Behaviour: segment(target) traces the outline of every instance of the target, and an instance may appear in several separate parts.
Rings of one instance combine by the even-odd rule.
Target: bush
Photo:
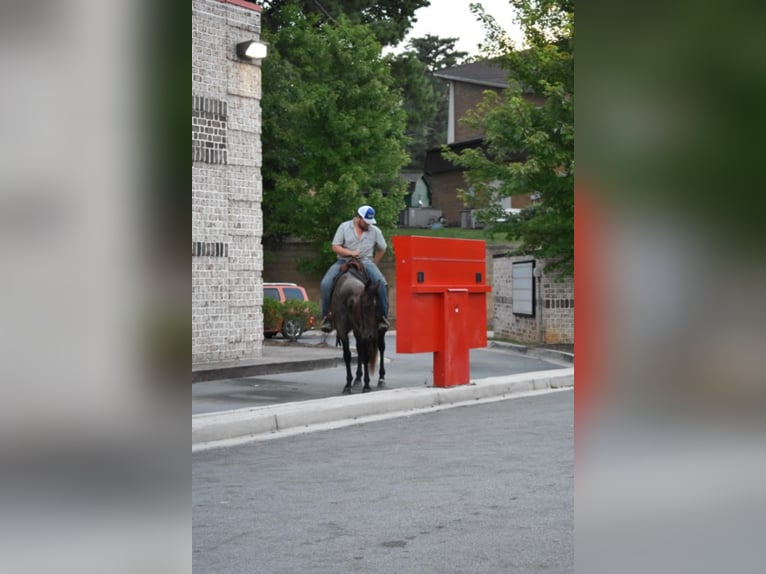
[[[311,301],[289,300],[282,303],[282,318],[286,320],[289,319],[294,319],[298,321],[302,330],[308,329],[311,325],[311,318],[318,320],[321,310],[318,304]]]
[[[275,331],[280,328],[283,312],[283,306],[279,301],[269,298],[264,298],[263,307],[263,322],[265,331]]]

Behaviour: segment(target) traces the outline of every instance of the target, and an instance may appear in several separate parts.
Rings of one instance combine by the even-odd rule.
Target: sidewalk
[[[285,342],[264,341],[261,357],[244,358],[239,360],[205,364],[192,364],[192,383],[225,379],[234,379],[248,377],[331,368],[343,363],[342,354],[339,349],[335,347],[335,336],[327,337],[327,346],[322,346],[301,344],[300,340],[295,343]]]
[[[341,348],[335,346],[335,333],[326,336],[326,344],[307,343],[307,339],[315,341],[324,335],[318,331],[309,331],[295,343],[281,339],[265,340],[262,349],[262,356],[214,363],[192,365],[192,383],[227,379],[231,379],[324,369],[331,368],[343,364]],[[527,356],[573,363],[574,354],[540,347],[532,347],[496,341],[488,341],[487,348],[499,348]],[[394,336],[397,332],[393,330],[387,333]],[[488,336],[492,337],[492,332],[488,332]]]

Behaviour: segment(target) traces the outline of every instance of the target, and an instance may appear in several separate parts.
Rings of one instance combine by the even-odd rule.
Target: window
[[[304,300],[303,291],[300,289],[287,287],[283,289],[286,300]]]
[[[273,288],[265,287],[264,290],[264,298],[268,298],[273,299],[279,301],[280,299],[279,293],[277,289]]]

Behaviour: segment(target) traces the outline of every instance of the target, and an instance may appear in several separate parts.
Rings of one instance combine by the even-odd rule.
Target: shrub
[[[280,328],[283,312],[283,306],[279,301],[269,298],[264,298],[263,307],[263,316],[264,330],[271,331],[277,330]]]
[[[307,330],[311,325],[311,318],[317,319],[321,310],[318,304],[311,301],[289,300],[282,303],[282,315],[283,319],[294,319],[298,321],[301,326],[302,330]]]

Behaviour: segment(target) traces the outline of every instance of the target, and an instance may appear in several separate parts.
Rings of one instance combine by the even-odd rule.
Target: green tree
[[[501,198],[531,192],[539,194],[540,203],[509,219],[506,227],[509,238],[521,241],[516,253],[532,254],[550,261],[547,269],[561,275],[572,275],[574,266],[574,2],[556,0],[511,0],[529,48],[522,51],[514,50],[511,42],[494,20],[477,3],[470,6],[487,30],[487,51],[494,56],[500,55],[500,62],[509,71],[510,87],[503,96],[487,92],[481,104],[465,121],[484,130],[484,148],[466,150],[458,155],[445,150],[445,155],[456,164],[468,168],[465,178],[472,188],[470,199],[485,207],[484,220],[497,217],[497,207],[492,208]],[[463,199],[468,199],[468,193],[463,190]]]
[[[435,72],[462,64],[468,56],[467,52],[457,51],[455,45],[459,38],[442,38],[432,35],[412,39],[407,46],[415,53],[417,58],[425,67],[436,101],[436,113],[427,128],[427,138],[425,143],[423,157],[425,157],[425,150],[442,144],[447,141],[447,132],[449,108],[449,87],[447,82],[434,76]]]
[[[417,170],[422,169],[425,158],[425,152],[431,141],[431,134],[435,125],[439,101],[439,96],[435,92],[424,64],[418,60],[415,54],[411,52],[406,52],[396,56],[389,57],[392,77],[402,93],[403,108],[407,115],[406,134],[410,140],[408,147],[409,163],[407,168]]]
[[[381,45],[395,45],[402,41],[407,32],[411,28],[416,9],[430,5],[430,0],[300,0],[297,4],[302,14],[316,16],[319,23],[334,22],[342,16],[348,18],[350,22],[367,26]],[[263,4],[267,26],[274,30],[286,22],[284,7],[291,4],[294,0],[266,0]]]
[[[431,35],[427,36],[410,40],[406,47],[406,51],[398,55],[390,57],[391,68],[395,83],[401,89],[404,108],[407,113],[407,134],[411,141],[408,148],[410,159],[409,168],[418,170],[423,168],[427,149],[437,146],[446,140],[448,113],[448,83],[433,76],[434,72],[458,64],[468,53],[455,51],[456,38],[441,38]]]
[[[263,90],[262,109],[264,241],[268,243],[294,236],[322,246],[326,257],[307,266],[315,270],[325,268],[331,256],[329,244],[338,224],[351,217],[361,203],[375,206],[377,220],[382,227],[393,227],[404,204],[404,183],[399,177],[400,167],[406,163],[405,115],[387,63],[380,56],[380,45],[366,27],[352,22],[342,15],[330,22],[321,22],[317,14],[304,14],[297,2],[281,6],[280,17],[290,25],[282,25],[275,33],[264,29],[264,38],[271,46],[269,57],[262,62]]]

